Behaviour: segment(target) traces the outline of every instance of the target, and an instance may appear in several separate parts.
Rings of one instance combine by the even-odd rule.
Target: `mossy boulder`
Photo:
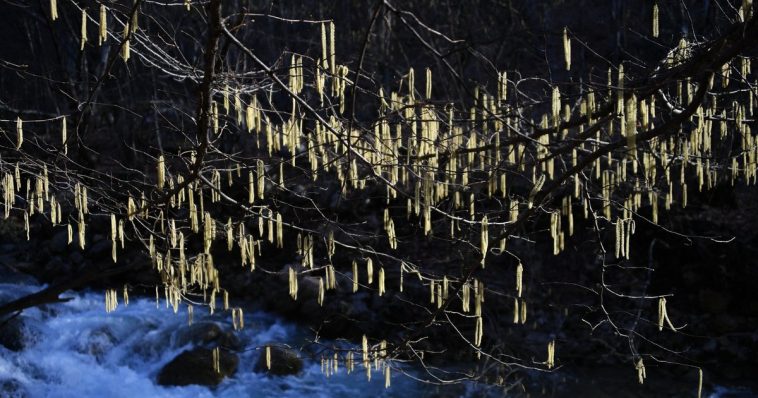
[[[197,385],[214,386],[218,385],[224,378],[233,375],[236,371],[240,360],[236,354],[224,350],[220,350],[220,371],[214,369],[212,349],[203,348],[195,348],[195,349],[184,351],[164,366],[161,370],[157,377],[158,384],[166,386],[183,386],[195,384]]]
[[[284,347],[274,346],[270,346],[271,365],[269,370],[267,365],[266,354],[266,349],[261,350],[261,354],[255,364],[254,371],[275,376],[295,375],[301,372],[303,368],[303,361],[295,350]]]

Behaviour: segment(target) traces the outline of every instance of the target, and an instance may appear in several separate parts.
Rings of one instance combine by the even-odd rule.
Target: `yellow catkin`
[[[130,56],[130,46],[129,33],[130,27],[128,22],[124,24],[123,36],[123,40],[120,54],[122,58],[125,62],[129,60]]]
[[[565,67],[568,72],[571,68],[571,44],[570,39],[568,35],[568,31],[567,27],[564,27],[563,32],[563,41],[564,53]]]
[[[261,199],[265,198],[264,197],[265,181],[265,166],[263,161],[259,159],[256,164],[257,184],[257,197]]]
[[[79,245],[82,251],[85,247],[86,225],[84,220],[84,216],[82,212],[79,213],[78,232]]]
[[[431,99],[432,91],[432,72],[430,68],[426,68],[426,77],[425,98],[427,99]]]
[[[87,41],[87,16],[86,9],[82,9],[81,20],[81,31],[80,46],[80,50],[84,50],[85,44]]]
[[[481,243],[480,247],[482,254],[481,264],[484,269],[485,263],[486,255],[488,251],[489,240],[488,227],[488,218],[485,214],[481,222]]]
[[[61,128],[62,142],[64,155],[67,155],[67,127],[66,116],[61,117]]]
[[[16,149],[20,149],[23,143],[23,122],[21,118],[17,116],[16,123],[16,128],[17,136]],[[19,185],[21,184],[16,184]]]
[[[111,233],[112,255],[112,259],[115,264],[117,261],[117,222],[115,214],[111,214],[110,220],[111,222]]]
[[[358,274],[358,266],[356,261],[352,261],[352,271],[353,289],[353,293],[357,292],[359,287]]]
[[[156,168],[157,174],[157,186],[158,190],[162,191],[164,187],[165,183],[165,160],[163,155],[159,155],[157,162]]]
[[[335,26],[333,22],[330,22],[329,25],[330,37],[329,54],[330,58],[329,63],[330,72],[334,79],[337,73],[336,68],[336,59],[335,36]]]
[[[50,0],[50,3],[51,19],[54,21],[58,19],[58,11],[57,0]]]
[[[555,363],[555,340],[551,340],[548,344],[547,349],[547,358],[546,365],[548,369],[552,369],[554,367]]]
[[[637,370],[638,380],[639,384],[644,384],[644,381],[646,377],[646,372],[644,362],[642,358],[639,358],[637,362],[636,361],[635,369]]]
[[[367,280],[367,284],[370,285],[373,283],[373,277],[374,273],[373,268],[373,262],[371,258],[368,258],[366,264]]]
[[[513,323],[518,325],[520,317],[519,304],[519,300],[518,298],[514,298],[514,304],[513,319]]]
[[[321,63],[321,67],[325,69],[329,68],[327,41],[327,27],[326,23],[322,23],[320,27],[321,29],[321,48],[322,52]]]
[[[364,334],[362,337],[362,346],[361,344],[362,350],[362,356],[363,364],[367,366],[369,359],[368,344],[368,340],[366,335]]]
[[[101,45],[107,41],[107,10],[104,4],[101,4],[100,8],[99,19],[99,39],[98,44]]]
[[[30,240],[30,232],[29,217],[29,213],[25,211],[24,214],[24,227],[26,235],[27,241]]]
[[[298,286],[297,274],[296,274],[295,270],[291,267],[289,267],[289,293],[293,300],[297,300]]]
[[[517,295],[519,298],[522,296],[523,286],[523,266],[520,262],[517,266],[516,271],[516,287]]]
[[[325,291],[324,281],[323,278],[319,277],[318,279],[319,283],[318,298],[317,300],[319,305],[322,306],[324,301]]]
[[[385,273],[383,267],[380,267],[378,274],[378,287],[379,291],[378,292],[379,296],[380,296],[384,295],[385,291]]]
[[[657,2],[653,4],[652,19],[652,34],[654,38],[660,37],[659,36],[659,8]]]
[[[217,347],[212,350],[213,364],[213,368],[216,373],[221,373],[220,358],[220,347]]]
[[[271,368],[271,348],[270,346],[266,346],[265,348],[265,352],[266,366],[269,371]]]
[[[276,242],[277,248],[283,248],[284,243],[283,234],[283,223],[282,216],[280,213],[276,213],[276,237],[277,241]]]

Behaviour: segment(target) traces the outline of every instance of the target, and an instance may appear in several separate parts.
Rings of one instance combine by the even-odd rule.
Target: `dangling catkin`
[[[61,124],[62,142],[64,155],[67,155],[67,129],[66,116],[61,117]]]
[[[124,24],[123,36],[123,40],[121,50],[121,56],[124,62],[128,61],[130,57],[130,46],[129,33],[130,27],[128,22]]]
[[[517,297],[521,297],[522,296],[523,284],[523,266],[520,262],[517,266],[516,271],[516,285]]]
[[[359,287],[358,274],[358,269],[357,262],[353,259],[352,266],[352,271],[353,289],[353,293],[357,292]]]
[[[80,46],[80,50],[84,51],[85,44],[87,41],[87,16],[86,9],[82,9],[81,20],[81,31]]]
[[[386,364],[384,369],[385,383],[385,389],[389,388],[391,384],[391,378],[390,367],[387,365]]]
[[[547,349],[548,355],[547,353],[547,358],[546,365],[548,369],[552,369],[554,367],[555,361],[555,340],[551,340],[548,344]]]
[[[367,261],[366,265],[367,275],[367,284],[370,285],[373,283],[373,273],[374,275],[373,266],[373,262],[371,258],[368,258]]]
[[[564,53],[565,67],[568,72],[571,68],[571,43],[569,38],[568,33],[567,27],[564,27],[563,32],[563,41]]]
[[[335,26],[333,21],[329,23],[330,37],[330,46],[329,51],[330,59],[329,64],[330,72],[334,80],[337,74],[336,67],[336,59],[335,36]]]
[[[297,276],[297,275],[295,271],[292,267],[289,267],[289,293],[293,300],[297,300],[298,285]]]
[[[639,384],[643,384],[646,377],[646,372],[644,363],[642,358],[639,358],[637,362],[636,363],[635,367],[637,371]]]
[[[481,244],[480,248],[482,253],[481,263],[483,269],[485,265],[485,261],[488,249],[488,242],[489,244],[488,235],[488,218],[485,214],[481,222]]]
[[[159,155],[156,167],[157,173],[157,187],[159,191],[163,190],[165,183],[165,160],[163,155]]]
[[[266,346],[265,348],[265,352],[266,366],[269,371],[271,368],[271,348],[270,346]]]
[[[660,37],[659,36],[659,8],[657,2],[655,2],[653,6],[652,17],[652,34],[654,38]]]
[[[58,19],[58,13],[57,0],[50,0],[51,18],[54,21]]]
[[[321,48],[322,50],[321,67],[327,70],[329,67],[327,41],[327,33],[326,35],[327,28],[326,23],[322,23],[320,29],[321,27]]]
[[[378,291],[379,296],[383,296],[385,292],[385,273],[383,267],[380,267],[378,274],[378,285],[379,293]]]
[[[99,38],[98,45],[102,45],[107,39],[107,10],[104,4],[101,4],[100,8],[99,31]]]
[[[17,141],[16,145],[16,149],[20,149],[23,143],[23,122],[21,118],[17,117],[16,121]]]
[[[319,305],[323,306],[324,299],[325,293],[325,288],[323,278],[319,277],[318,279],[319,283],[318,298],[317,300]]]
[[[426,85],[425,96],[426,100],[431,99],[432,89],[432,72],[430,68],[426,68]]]

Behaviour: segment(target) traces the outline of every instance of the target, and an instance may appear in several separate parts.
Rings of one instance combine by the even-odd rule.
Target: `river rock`
[[[24,324],[23,320],[18,317],[16,317],[7,321],[0,321],[0,345],[12,351],[22,351],[27,345],[28,340],[26,334],[27,329]]]
[[[25,398],[29,396],[26,391],[22,384],[18,381],[13,379],[9,379],[5,380],[0,380],[0,396],[4,398]]]
[[[48,246],[51,252],[58,254],[67,252],[69,248],[68,240],[68,236],[67,229],[61,228],[58,232],[54,234],[51,240],[49,241]]]
[[[102,239],[92,244],[86,253],[86,257],[90,259],[110,259],[112,254],[112,247],[113,243],[109,240]],[[119,245],[118,250],[121,255],[122,250]]]
[[[203,348],[196,348],[181,353],[162,368],[157,378],[158,384],[166,386],[183,386],[195,384],[200,385],[213,386],[217,385],[226,377],[232,375],[236,372],[240,360],[236,354],[224,350],[220,350],[220,373],[215,370],[213,364],[213,355],[211,349]]]
[[[270,346],[271,360],[271,368],[267,369],[266,358],[266,349],[261,350],[261,354],[256,363],[254,369],[255,372],[266,373],[270,375],[279,376],[294,375],[300,373],[303,367],[303,361],[298,355],[296,351],[288,348],[276,346]]]
[[[108,328],[104,327],[92,331],[88,335],[86,339],[81,342],[78,348],[78,352],[90,355],[96,358],[97,362],[101,363],[109,351],[118,343],[116,338]]]
[[[239,339],[232,331],[222,329],[220,325],[214,322],[207,321],[195,323],[188,327],[180,329],[176,337],[175,344],[179,347],[190,344],[194,346],[202,346],[208,348],[218,346],[228,349],[234,350],[238,350],[241,346]]]

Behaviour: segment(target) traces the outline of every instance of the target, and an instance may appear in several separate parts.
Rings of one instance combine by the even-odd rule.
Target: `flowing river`
[[[65,297],[73,297],[69,302],[25,310],[20,316],[24,325],[25,347],[16,353],[0,345],[0,397],[141,397],[344,397],[437,396],[438,387],[417,381],[407,375],[393,374],[391,387],[385,390],[383,374],[375,372],[370,382],[366,380],[365,372],[359,366],[349,376],[342,366],[337,374],[327,377],[322,372],[320,363],[306,358],[302,373],[292,376],[276,377],[254,372],[253,367],[262,351],[255,348],[272,342],[297,345],[308,335],[308,331],[264,312],[254,311],[245,314],[245,327],[236,333],[243,348],[239,353],[238,371],[215,387],[196,386],[168,387],[156,384],[157,375],[163,366],[190,346],[179,344],[180,334],[187,329],[186,306],[176,314],[161,302],[157,309],[155,300],[134,297],[126,307],[122,302],[114,312],[105,313],[103,294],[69,292]],[[0,284],[0,302],[37,291],[42,286],[10,284]],[[194,323],[206,321],[231,322],[228,318],[207,315],[207,311],[197,310],[194,315]],[[468,386],[459,391],[465,395],[475,394],[476,387]],[[414,369],[407,369],[408,374],[414,375]]]
[[[328,377],[322,373],[320,362],[311,359],[305,353],[303,370],[297,375],[277,377],[255,372],[254,366],[262,352],[257,348],[275,342],[296,347],[311,336],[311,332],[270,314],[249,308],[245,315],[245,328],[235,333],[241,346],[237,371],[215,387],[198,386],[168,387],[157,384],[157,375],[166,364],[182,352],[193,347],[181,337],[188,330],[186,306],[176,314],[161,301],[157,309],[155,300],[134,297],[127,307],[122,302],[114,312],[106,313],[103,292],[69,293],[70,301],[43,307],[27,309],[19,317],[23,324],[24,347],[16,352],[0,345],[0,397],[108,397],[112,398],[193,397],[460,397],[503,396],[504,392],[472,383],[442,387],[418,381],[426,376],[419,368],[400,367],[405,374],[393,373],[390,388],[385,388],[383,375],[376,371],[369,382],[360,364],[351,375],[341,366],[337,373]],[[0,303],[40,290],[42,286],[32,284],[0,283]],[[753,391],[716,388],[702,395],[711,398],[753,397]],[[229,314],[212,316],[199,309],[194,315],[194,323],[213,322],[230,325]],[[552,396],[576,396],[570,388]],[[542,379],[539,383],[550,383],[550,379]],[[685,396],[695,396],[689,390]]]

